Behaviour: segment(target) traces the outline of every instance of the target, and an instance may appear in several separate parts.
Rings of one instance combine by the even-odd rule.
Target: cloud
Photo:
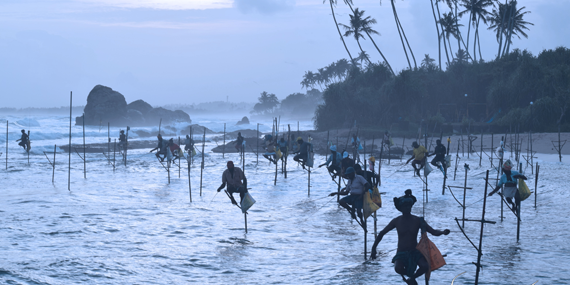
[[[295,0],[234,0],[234,7],[238,8],[242,13],[248,13],[252,11],[256,11],[262,14],[272,14],[286,10],[287,10],[295,6]]]
[[[214,9],[227,8],[231,7],[231,0],[155,0],[74,0],[76,1],[124,8],[147,8],[165,10],[182,10],[197,9],[201,10],[208,9]]]

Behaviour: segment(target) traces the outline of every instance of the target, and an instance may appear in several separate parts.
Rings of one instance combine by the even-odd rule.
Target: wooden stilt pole
[[[225,142],[226,136],[226,123],[224,123],[224,127],[223,140],[223,158],[225,158],[225,150],[226,140]]]
[[[499,169],[497,173],[497,180],[495,181],[498,181],[501,176],[502,176],[503,172],[502,166],[505,153],[505,149],[504,148],[506,140],[506,134],[504,138],[503,136],[501,139],[501,144],[502,154],[499,160],[499,164],[498,167]],[[503,193],[503,189],[501,189],[501,197],[500,195],[501,203],[501,214],[500,218],[502,223],[504,216],[504,208],[502,195]]]
[[[55,170],[56,150],[56,145],[54,145],[54,155],[52,167],[52,185],[54,182]]]
[[[480,156],[480,166],[479,164],[480,168],[482,166],[482,162],[483,146],[483,131],[481,131],[481,141]]]
[[[244,213],[244,217],[245,229],[246,234],[248,233],[247,224],[247,213]]]
[[[287,165],[288,155],[291,148],[291,144],[290,133],[291,133],[290,128],[290,124],[288,124],[288,128],[287,143],[287,149],[286,154],[282,154],[284,155],[284,164],[285,168],[284,173],[284,177],[287,178]]]
[[[86,179],[86,152],[85,135],[85,113],[83,113],[82,119],[83,137],[83,152],[84,170],[84,179]]]
[[[125,137],[124,154],[124,165],[126,168],[127,164],[127,160],[128,144],[128,133],[131,127],[127,126],[126,137]],[[179,143],[180,145],[180,142]]]
[[[560,128],[561,123],[559,121],[558,126],[558,150],[559,158],[559,162],[561,162],[561,157],[562,159],[561,152],[561,134],[560,136],[561,130],[560,132],[561,126]]]
[[[6,126],[6,158],[5,156],[6,160],[6,169],[7,171],[8,163],[8,144],[9,136],[8,132],[9,128],[9,123],[7,119]]]
[[[444,162],[444,166],[443,164],[442,166],[444,170],[444,177],[442,189],[442,195],[446,194],[445,193],[445,189],[447,176],[448,175],[447,158]],[[450,149],[450,143],[451,141],[450,137],[448,137],[447,142],[446,156],[450,155],[449,154]]]
[[[464,157],[465,153],[464,146],[463,131],[463,129],[461,126],[460,131],[461,143],[462,157]]]
[[[465,167],[465,177],[463,190],[464,190],[462,209],[463,214],[462,215],[462,228],[465,228],[465,220],[466,202],[466,197],[467,183],[468,169],[469,168]]]
[[[190,165],[191,158],[189,157],[187,158],[188,174],[188,179],[189,193],[189,197],[191,203],[192,201],[191,184],[191,163]],[[192,155],[192,150],[189,151],[191,152],[187,155]]]
[[[528,143],[530,146],[530,168],[531,174],[534,174],[534,167],[532,167],[534,164],[534,152],[532,152],[532,131],[529,131],[529,134]]]
[[[179,135],[178,140],[179,138],[178,144],[179,148],[178,159],[179,160],[178,164],[179,174],[179,178],[181,178],[181,162],[182,150],[180,146],[181,144],[181,139]]]
[[[536,166],[536,170],[535,183],[535,201],[534,205],[536,209],[537,203],[537,194],[538,194],[537,190],[537,186],[539,174],[539,169],[540,167],[537,162]]]
[[[400,161],[402,161],[402,157],[404,156],[405,152],[404,145],[405,147],[405,136],[403,137],[402,150],[402,154],[400,158]]]
[[[190,150],[190,155],[191,159],[190,160],[190,164],[193,165],[194,155],[193,155],[195,151],[194,152],[195,147],[195,143],[193,135],[193,129],[190,125],[190,138],[192,142],[192,148]]]
[[[455,167],[454,174],[454,182],[456,178],[457,166],[458,168],[458,161],[459,157],[458,155],[460,146],[460,142],[458,139],[458,147],[456,157]]]
[[[484,195],[483,202],[483,206],[481,224],[479,246],[477,249],[478,253],[478,256],[476,266],[476,271],[475,284],[477,285],[479,281],[479,277],[481,266],[482,249],[483,237],[484,224],[486,223],[485,218],[486,202],[488,186],[489,171],[487,169],[486,174],[486,179]]]
[[[108,122],[108,152],[107,150],[108,156],[108,164],[110,164],[110,141],[111,143],[110,134],[110,122]]]
[[[30,148],[28,148],[27,151],[27,159],[28,165],[30,164],[29,160],[30,154]],[[30,134],[30,130],[28,130],[28,140],[30,143],[31,146]]]
[[[308,166],[308,196],[310,196],[310,189],[311,183],[310,185],[311,175],[311,168],[312,167]],[[307,154],[307,161],[311,154],[310,149],[310,147],[312,146],[308,145]],[[308,143],[310,140],[310,135],[307,139]]]
[[[256,166],[258,165],[259,161],[259,123],[257,123],[256,140]]]
[[[68,189],[70,192],[70,174],[71,156],[71,147],[72,149],[71,142],[71,134],[72,124],[71,126],[72,118],[72,92],[70,92],[70,114],[69,132],[69,146],[68,165]]]
[[[206,128],[204,127],[203,141],[202,150],[202,159],[201,164],[200,181],[200,196],[202,196],[202,181],[203,177],[204,163],[204,156],[205,144],[205,140]]]
[[[169,160],[167,163],[168,182],[169,185],[170,183],[170,168],[171,164]],[[167,151],[168,153],[168,150]]]
[[[491,159],[491,167],[493,167],[493,162],[494,146],[494,135],[495,134],[491,133],[492,138],[491,145],[491,153],[490,157],[491,155],[490,161]]]
[[[517,243],[520,239],[520,233],[521,211],[521,202],[519,199],[517,202],[516,200],[517,210]],[[520,163],[520,167],[522,170],[522,163]]]
[[[367,220],[364,220],[364,221],[363,225],[365,229],[364,232],[364,260],[367,260],[367,229],[366,231],[367,225]]]
[[[116,162],[116,139],[114,140],[113,157],[113,172],[115,172]]]

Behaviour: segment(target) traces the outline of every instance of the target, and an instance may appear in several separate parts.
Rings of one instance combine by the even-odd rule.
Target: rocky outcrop
[[[90,92],[87,98],[87,103],[84,109],[85,121],[85,125],[100,125],[101,122],[109,122],[114,125],[123,125],[129,122],[127,111],[127,104],[124,96],[120,93],[108,87],[100,85],[96,85]]]
[[[250,122],[248,118],[246,117],[248,116],[244,116],[241,120],[236,123],[236,125],[250,124]]]
[[[162,124],[166,124],[179,121],[191,123],[190,115],[180,110],[172,111],[160,107],[154,108],[149,104],[142,100],[136,100],[127,105],[125,98],[122,94],[106,86],[96,85],[90,92],[87,98],[87,103],[84,109],[84,117],[86,125],[99,125],[109,123],[116,126],[120,125],[141,126],[158,125],[162,118]],[[83,115],[76,118],[76,124],[82,124]]]

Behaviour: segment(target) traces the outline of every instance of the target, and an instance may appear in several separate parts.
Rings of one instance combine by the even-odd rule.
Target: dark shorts
[[[227,189],[228,189],[229,194],[238,193],[242,194],[247,192],[247,189],[242,185],[237,187],[230,185],[228,185]]]
[[[412,163],[412,165],[416,165],[418,164],[422,166],[424,166],[424,164],[425,160],[413,160]]]
[[[303,160],[301,161],[306,161],[307,159],[307,155],[298,154],[294,156],[294,160],[296,161]]]
[[[328,171],[332,173],[333,172],[339,173],[341,172],[341,168],[338,166],[332,165],[328,167],[327,166]]]
[[[418,262],[422,257],[423,259],[423,254],[418,250],[416,249],[412,251],[405,251],[397,252],[397,254],[393,257],[392,262],[392,263],[396,263],[396,261],[399,261],[403,263],[405,267],[407,276],[411,277],[415,274]]]
[[[430,162],[433,164],[438,163],[436,162],[441,162],[444,167],[446,165],[446,161],[444,156],[437,156]]]
[[[362,209],[363,207],[363,195],[354,195],[350,194],[339,200],[345,202],[355,208]]]

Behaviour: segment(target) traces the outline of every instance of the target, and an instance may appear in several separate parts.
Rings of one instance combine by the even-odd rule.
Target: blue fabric
[[[340,167],[341,165],[341,160],[342,160],[341,156],[337,151],[336,154],[336,161],[337,163],[333,166],[336,166]],[[328,165],[329,167],[333,160],[333,154],[330,154],[326,162],[327,167]]]
[[[497,187],[501,187],[502,186],[508,182],[513,183],[516,185],[518,180],[513,177],[521,174],[516,171],[512,170],[511,171],[511,177],[512,181],[508,181],[507,175],[504,172],[502,175],[499,181],[498,182]]]

